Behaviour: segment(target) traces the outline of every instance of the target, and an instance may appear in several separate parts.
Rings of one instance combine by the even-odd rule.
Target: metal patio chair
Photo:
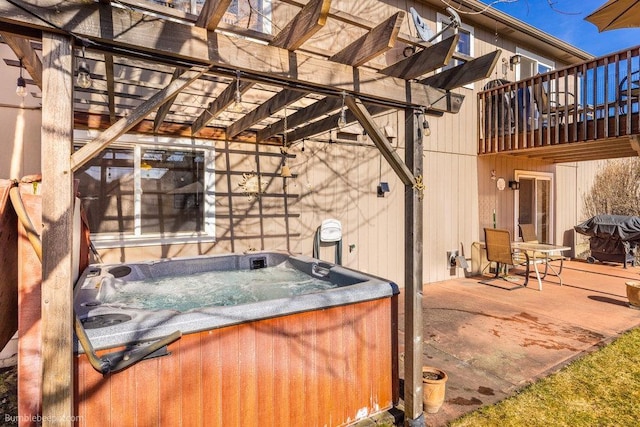
[[[522,286],[527,286],[529,277],[530,267],[530,262],[528,254],[523,251],[516,252],[512,249],[510,232],[507,230],[488,228],[484,228],[487,259],[490,264],[495,262],[495,274],[494,278],[488,281],[481,281],[480,283],[496,286],[492,282],[498,279],[510,281],[511,276],[500,276],[503,269],[507,269],[509,266],[525,268],[524,279]],[[502,288],[512,290],[520,287],[519,285],[513,288]]]
[[[621,115],[625,113],[625,109],[628,101],[632,103],[637,103],[640,98],[640,70],[636,70],[630,74],[623,77],[620,82],[618,89],[618,101]]]

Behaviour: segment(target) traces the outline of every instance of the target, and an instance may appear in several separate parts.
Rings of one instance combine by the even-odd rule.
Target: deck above
[[[488,83],[480,94],[478,104],[479,130],[478,155],[502,153],[546,160],[554,163],[637,156],[640,152],[638,137],[640,130],[639,101],[640,97],[640,46],[594,60],[513,83],[498,79]]]

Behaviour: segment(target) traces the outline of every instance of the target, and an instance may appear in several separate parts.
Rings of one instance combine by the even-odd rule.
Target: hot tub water
[[[125,282],[117,280],[104,292],[101,300],[103,304],[145,310],[173,310],[184,312],[194,309],[216,306],[235,306],[254,302],[286,298],[324,291],[339,286],[330,282],[312,277],[286,264],[250,270],[209,271],[180,276],[168,276]]]

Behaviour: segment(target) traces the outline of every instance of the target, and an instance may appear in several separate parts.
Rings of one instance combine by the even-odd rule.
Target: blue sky
[[[493,7],[596,56],[600,56],[611,53],[640,44],[640,28],[612,30],[599,33],[597,27],[583,19],[607,1],[605,0],[510,0],[510,3],[495,3]],[[488,4],[494,3],[495,0],[479,0]]]

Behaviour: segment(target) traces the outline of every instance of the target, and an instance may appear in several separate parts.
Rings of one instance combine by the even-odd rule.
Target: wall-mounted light
[[[377,187],[377,197],[385,197],[385,193],[390,192],[390,188],[388,183],[386,182],[380,182]]]
[[[505,58],[503,56],[502,61],[502,72],[503,76],[506,76],[510,67],[509,65],[509,61]]]
[[[519,64],[520,64],[522,56],[520,54],[516,54],[516,55],[511,56],[509,61],[510,65],[510,69],[513,71],[515,66]]]
[[[79,64],[78,67],[77,83],[79,87],[86,89],[92,86],[92,80],[90,74],[90,70],[87,64],[85,56],[85,48],[83,45],[82,50],[82,59]]]
[[[342,128],[346,126],[347,125],[346,116],[345,102],[346,92],[342,91],[342,104],[341,108],[340,115],[337,122],[338,128]]]
[[[514,181],[509,181],[508,185],[511,190],[519,190],[520,188],[520,184],[518,181],[512,180]]]
[[[16,89],[16,94],[21,97],[25,97],[27,95],[26,82],[22,75],[23,67],[22,63],[22,59],[19,60],[20,74],[17,80]]]

